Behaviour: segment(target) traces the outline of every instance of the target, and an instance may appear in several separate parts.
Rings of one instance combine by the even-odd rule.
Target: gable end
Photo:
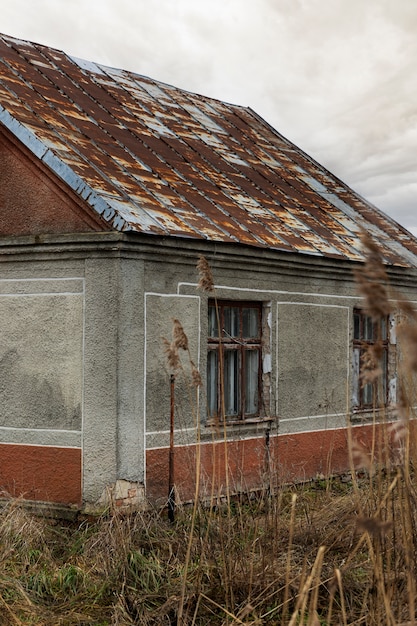
[[[79,233],[95,231],[106,231],[110,229],[108,224],[102,220],[66,186],[39,160],[10,136],[7,130],[0,129],[0,236],[48,234]]]

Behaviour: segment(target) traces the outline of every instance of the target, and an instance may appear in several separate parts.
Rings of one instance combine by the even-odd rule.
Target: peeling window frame
[[[223,422],[223,416],[227,423],[246,423],[265,419],[264,392],[264,376],[263,369],[265,354],[265,318],[264,303],[258,301],[218,300],[210,299],[208,303],[207,367],[207,404],[208,424]],[[222,368],[224,379],[227,375],[225,363],[227,355],[232,352],[236,354],[238,389],[234,399],[238,404],[235,411],[229,411],[232,401],[228,402],[225,392],[223,401],[219,373]],[[248,373],[245,351],[255,352],[257,356],[256,360],[257,368],[255,381],[252,377],[251,381],[256,387],[256,410],[251,412],[246,409],[248,405],[245,391],[248,386],[244,384]],[[243,329],[243,309],[250,309],[257,312],[257,336],[244,336]],[[225,316],[226,310],[231,308],[239,311],[239,331],[236,336],[232,336],[226,331]],[[222,329],[220,337],[210,333],[210,315],[215,315],[217,324],[217,315]],[[216,364],[210,363],[211,354],[217,353],[217,359]],[[227,388],[227,381],[224,382],[223,390]],[[216,371],[215,381],[213,376],[212,371]]]
[[[390,339],[391,327],[389,315],[377,321],[373,321],[371,317],[362,308],[353,308],[353,338],[352,361],[352,409],[356,412],[364,412],[387,407],[389,401],[390,391],[389,371],[390,367]],[[363,378],[366,373],[367,367],[365,361],[366,355],[380,341],[381,357],[374,368],[381,368],[382,372],[374,382],[363,383]]]

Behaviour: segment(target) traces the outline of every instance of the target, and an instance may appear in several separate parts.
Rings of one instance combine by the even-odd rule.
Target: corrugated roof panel
[[[188,92],[130,72],[71,57],[61,51],[0,35],[0,121],[114,228],[145,233],[221,241],[355,260],[361,257],[360,228],[367,228],[381,244],[386,260],[393,264],[417,266],[417,242],[408,232],[377,210],[268,125],[251,110]]]

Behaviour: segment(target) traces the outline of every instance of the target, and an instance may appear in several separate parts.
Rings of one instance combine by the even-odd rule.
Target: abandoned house
[[[383,324],[382,386],[361,385],[361,350],[375,340],[375,325],[366,315],[352,272],[363,264],[362,229],[379,245],[392,285],[412,301],[417,299],[417,241],[405,229],[371,205],[265,122],[251,109],[214,100],[129,72],[81,60],[51,48],[2,36],[0,60],[0,482],[1,493],[68,507],[96,507],[112,496],[117,504],[162,503],[167,499],[170,442],[174,443],[174,478],[178,499],[192,499],[198,470],[201,494],[226,487],[238,491],[345,470],[349,467],[348,436],[366,444],[382,409],[397,400],[396,339],[391,316]],[[182,364],[173,377],[165,348],[172,338],[173,320],[178,320],[187,334],[188,350],[178,349]],[[214,280],[215,290],[198,288],[200,256],[208,261]]]

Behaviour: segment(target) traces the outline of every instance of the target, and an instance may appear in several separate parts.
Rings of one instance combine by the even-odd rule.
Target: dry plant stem
[[[347,558],[343,567],[345,569],[349,566],[351,562],[365,542],[369,541],[369,536],[367,532],[364,532],[361,536],[358,542],[353,550],[349,554]],[[391,483],[383,500],[379,504],[375,513],[374,517],[376,518],[380,513],[381,509],[385,506],[386,502],[390,496],[396,485],[399,478],[398,473]],[[373,550],[372,544],[370,544],[371,553]]]
[[[413,541],[414,538],[412,516],[412,505],[410,501],[410,493],[409,486],[405,480],[405,484],[401,486],[401,490],[405,492],[400,500],[405,501],[405,505],[399,508],[402,518],[402,522],[401,526],[404,546],[409,546],[410,540]],[[406,568],[408,594],[409,612],[410,621],[415,619],[415,614],[416,580],[415,582],[414,560],[410,558],[411,550],[405,548],[404,553]]]
[[[309,626],[314,626],[317,621],[317,610],[319,594],[320,582],[320,575],[323,562],[320,564],[320,570],[317,570],[312,582],[312,593],[310,599],[308,613],[309,616],[308,623]],[[324,557],[324,548],[323,550],[322,561]]]
[[[370,538],[368,534],[367,539],[369,552],[371,555],[374,565],[374,575],[377,583],[378,595],[379,601],[382,597],[384,610],[380,613],[379,623],[383,624],[383,616],[385,616],[387,626],[395,626],[395,620],[393,615],[389,596],[385,585],[384,576],[384,564],[382,560],[381,551],[378,544],[375,551]],[[382,607],[381,603],[378,601],[378,611],[381,611]]]
[[[362,507],[360,497],[358,481],[355,469],[355,466],[353,457],[354,443],[352,435],[352,424],[349,419],[347,426],[347,435],[348,453],[350,472],[354,492],[355,496],[355,500],[359,511],[362,513]]]
[[[212,271],[210,265],[204,256],[200,255],[197,265],[197,269],[200,276],[198,284],[198,288],[213,296],[215,304],[216,319],[219,337],[219,364],[220,396],[220,419],[222,420],[224,443],[224,462],[225,468],[226,496],[228,507],[230,507],[229,469],[228,460],[227,437],[227,430],[225,410],[224,387],[224,369],[222,345],[222,331],[220,322],[219,309],[217,301],[217,297],[215,291],[215,285]],[[213,485],[215,481],[215,477],[213,475]],[[212,495],[214,496],[214,491]]]
[[[316,576],[319,576],[322,568],[325,550],[325,546],[320,546],[314,563],[311,572],[307,577],[297,601],[296,606],[288,626],[294,626],[298,623],[303,623],[306,605],[307,605],[308,594],[311,588],[312,582]],[[299,616],[300,618],[300,622],[298,622]]]
[[[332,619],[333,607],[335,596],[335,590],[336,589],[332,588],[330,594],[329,602],[327,610],[326,625],[329,626],[332,624]],[[336,577],[336,575],[333,576]]]
[[[219,336],[219,366],[220,388],[221,418],[223,427],[224,447],[224,463],[225,469],[226,491],[226,495],[228,508],[230,508],[230,499],[229,476],[228,454],[227,437],[227,430],[225,406],[224,372],[224,358],[222,347],[222,331],[220,321],[219,309],[216,296],[214,296],[215,302],[216,317]]]
[[[250,566],[248,592],[248,602],[250,602],[252,592],[254,573],[254,562],[252,558],[250,561]],[[258,536],[258,522],[256,519],[255,526],[255,531],[254,533],[255,539],[253,543],[255,543]],[[251,551],[254,552],[254,550]]]
[[[291,554],[293,541],[295,518],[295,513],[297,497],[297,493],[292,495],[291,510],[288,545],[287,554],[286,568],[285,573],[285,587],[283,605],[283,619],[286,620],[288,616],[289,587],[290,585],[291,563]]]
[[[343,589],[342,578],[341,572],[340,569],[336,569],[335,574],[337,581],[339,592],[342,612],[343,626],[347,626],[347,618],[345,602]]]
[[[201,465],[201,433],[199,416],[197,412],[194,416],[197,437],[196,446],[196,458],[195,469],[196,475],[193,508],[190,527],[182,581],[180,598],[177,616],[177,622],[178,626],[182,626],[183,620],[183,614],[185,598],[188,570],[190,561],[192,546],[194,538],[194,531],[198,505],[199,505]],[[187,347],[189,359],[192,365],[192,362],[187,341]]]
[[[22,626],[23,623],[17,618],[8,605],[0,595],[0,601],[6,610],[11,620],[10,624],[15,624],[18,626]]]
[[[191,625],[191,626],[195,626],[197,617],[198,615],[199,609],[201,602],[201,598],[202,596],[200,592],[199,594],[196,603],[193,618]]]
[[[378,541],[375,551],[369,532],[367,532],[362,536],[368,545],[369,554],[373,563],[373,569],[378,591],[379,597],[383,601],[384,611],[384,615],[387,621],[387,626],[395,626],[395,620],[392,611],[390,599],[386,589],[383,573],[384,571],[384,566],[380,549],[380,542]],[[397,473],[396,477],[392,481],[383,499],[378,506],[377,512],[374,516],[375,520],[380,515],[381,511],[385,505],[398,482],[399,474]],[[380,603],[378,603],[378,610],[380,607]]]
[[[228,527],[227,532],[221,535],[223,557],[224,581],[231,581],[230,574],[231,565],[230,560],[230,555],[224,546],[224,537],[229,535],[231,519],[230,496],[229,470],[228,455],[228,448],[227,429],[225,405],[224,372],[224,363],[222,345],[222,330],[220,321],[219,309],[215,292],[214,295],[216,317],[219,339],[219,368],[220,390],[220,418],[222,423],[223,431],[224,459],[225,485],[226,492],[227,512]],[[229,601],[232,599],[230,597],[231,587],[225,590]],[[220,491],[222,487],[220,483],[218,487]],[[219,497],[223,494],[219,493]],[[213,483],[215,479],[213,476]]]
[[[239,624],[244,625],[245,623],[238,617],[219,604],[209,597],[202,593],[201,596],[207,601],[215,606],[223,612],[224,614],[233,619],[233,623],[235,624]]]
[[[376,434],[376,416],[375,409],[373,409],[372,426],[372,431],[371,448],[370,457],[371,461],[375,458]],[[372,500],[373,498],[374,482],[373,477],[374,479],[374,472],[375,470],[374,463],[371,462],[369,470],[369,476],[370,496]]]
[[[229,528],[227,529],[226,536],[229,535],[231,515],[230,508],[230,488],[229,473],[228,450],[227,425],[226,420],[224,378],[224,362],[222,346],[222,331],[219,310],[212,272],[210,266],[204,257],[200,257],[198,267],[201,276],[199,286],[213,295],[215,304],[216,319],[219,339],[219,381],[220,403],[220,419],[222,423],[223,433],[224,457],[225,486],[227,506],[227,516]],[[232,565],[230,561],[230,554],[224,550],[224,544],[222,540],[224,576],[226,581],[230,581],[230,573]],[[229,601],[231,600],[230,596],[232,592],[232,588],[225,590]],[[212,483],[214,487],[215,482],[215,476],[212,476]],[[220,482],[217,488],[222,489]],[[214,472],[215,466],[212,467]]]

